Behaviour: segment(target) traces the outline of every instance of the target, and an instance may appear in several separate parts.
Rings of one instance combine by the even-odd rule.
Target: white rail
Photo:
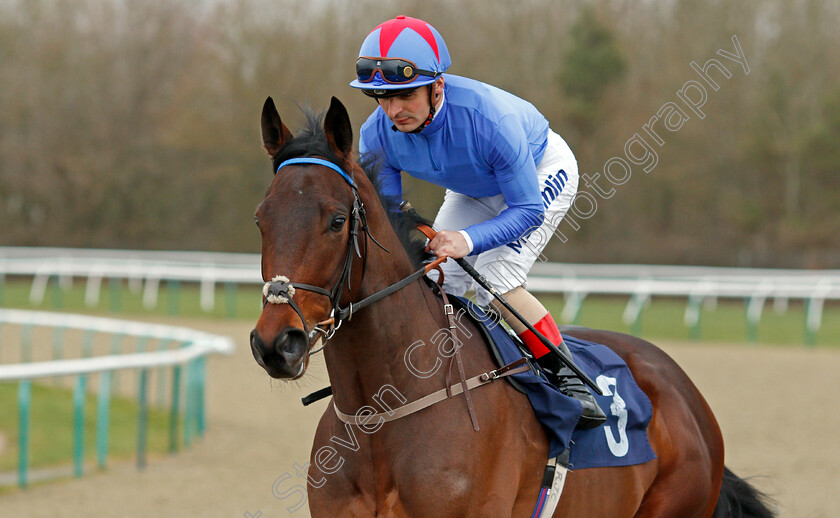
[[[179,449],[178,426],[181,421],[182,444],[187,447],[195,436],[203,436],[205,427],[205,390],[206,370],[204,357],[210,354],[230,354],[234,351],[232,339],[185,328],[80,315],[6,309],[0,309],[0,323],[21,326],[21,357],[24,363],[0,364],[0,382],[17,382],[18,398],[18,459],[17,484],[23,488],[29,484],[31,406],[33,379],[75,376],[73,395],[73,475],[83,476],[85,460],[85,409],[88,375],[100,373],[96,410],[96,450],[97,466],[104,468],[107,460],[112,387],[117,383],[116,371],[138,369],[137,400],[137,466],[143,468],[147,463],[148,403],[149,371],[157,369],[159,406],[163,406],[166,379],[162,367],[172,366],[171,373],[169,420],[169,452]],[[82,358],[31,362],[32,332],[33,327],[49,327],[54,329],[54,356],[63,355],[63,332],[69,329],[84,330]],[[93,336],[98,332],[112,335],[111,354],[91,357]],[[148,339],[156,339],[177,345],[175,349],[145,352],[138,344]],[[138,338],[135,345],[141,352],[118,354],[120,341],[125,335]],[[50,478],[64,472],[49,470],[46,476]]]
[[[160,351],[30,363],[10,364],[0,364],[0,381],[21,380],[93,373],[136,368],[146,368],[185,364],[196,358],[210,354],[232,354],[234,345],[230,338],[205,333],[185,328],[79,315],[5,309],[0,309],[0,323],[64,328],[167,340],[189,343],[185,347],[174,350]]]
[[[687,266],[633,265],[601,265],[546,263],[537,262],[528,279],[529,290],[540,293],[561,293],[567,297],[565,318],[575,315],[587,295],[624,295],[630,297],[624,316],[626,322],[635,321],[651,296],[685,297],[689,300],[684,319],[689,326],[696,324],[701,303],[720,298],[747,298],[749,322],[757,322],[767,299],[774,299],[777,307],[786,307],[789,300],[802,300],[808,304],[806,323],[809,332],[819,330],[824,301],[840,299],[840,270],[755,269]],[[103,278],[125,279],[137,286],[144,286],[143,304],[150,308],[156,305],[160,283],[168,280],[199,283],[202,310],[210,311],[214,308],[216,283],[261,284],[259,255],[194,252],[168,252],[47,248],[0,248],[0,281],[4,275],[32,277],[31,302],[38,305],[43,301],[50,278],[58,277],[65,286],[75,278],[87,279],[86,304],[96,306]]]

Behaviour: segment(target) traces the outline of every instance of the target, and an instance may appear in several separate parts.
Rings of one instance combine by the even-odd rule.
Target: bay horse
[[[435,331],[448,327],[442,300],[415,272],[423,256],[422,244],[409,244],[408,222],[384,207],[375,187],[375,172],[366,172],[353,156],[353,134],[346,108],[334,97],[325,116],[307,112],[308,126],[296,137],[286,128],[269,96],[261,115],[262,141],[272,160],[275,174],[255,217],[262,239],[261,266],[266,304],[250,337],[254,359],[274,378],[297,379],[305,373],[313,343],[321,337],[333,398],[318,423],[311,454],[308,481],[309,504],[312,517],[525,517],[533,511],[548,455],[548,441],[525,396],[506,382],[491,383],[470,392],[481,429],[475,432],[462,398],[456,396],[395,421],[348,424],[338,419],[336,409],[365,417],[421,398],[447,385],[446,368],[440,368],[441,352],[432,342]],[[654,406],[647,434],[657,458],[636,466],[571,470],[554,517],[645,517],[774,516],[757,491],[724,467],[724,446],[720,429],[707,402],[679,366],[659,348],[638,338],[614,332],[576,328],[563,330],[568,335],[607,345],[627,362],[637,383]],[[465,319],[459,347],[467,377],[497,368],[476,327]],[[360,303],[390,287],[387,298]],[[411,361],[423,377],[407,368],[408,348]]]

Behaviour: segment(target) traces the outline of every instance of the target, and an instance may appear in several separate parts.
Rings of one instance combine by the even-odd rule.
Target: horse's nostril
[[[257,333],[255,329],[250,334],[250,343],[253,355],[260,365],[265,354],[265,347],[264,343]]]
[[[276,340],[274,348],[277,354],[289,356],[296,356],[301,354],[307,345],[306,335],[303,330],[291,328],[283,331]]]

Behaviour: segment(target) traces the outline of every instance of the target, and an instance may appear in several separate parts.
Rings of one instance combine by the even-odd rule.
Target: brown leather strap
[[[440,270],[439,265],[447,260],[450,256],[445,256],[436,259],[430,263],[424,266],[427,275],[432,269],[436,269]]]
[[[457,364],[460,381],[467,405],[468,410],[473,427],[475,431],[479,431],[479,426],[478,422],[466,382],[466,377],[460,350],[461,343],[458,339],[457,334],[457,329],[454,316],[454,309],[445,292],[441,288],[440,292],[444,305],[444,311],[448,320],[450,337],[454,348],[454,359]],[[449,386],[449,376],[447,372],[447,380],[446,385]],[[452,363],[450,359],[450,369]]]
[[[395,409],[390,412],[382,412],[374,414],[366,414],[359,420],[355,415],[343,413],[338,409],[333,399],[333,408],[338,418],[345,423],[360,426],[374,426],[380,422],[390,422],[412,414],[461,393],[465,385],[467,391],[491,383],[497,379],[527,371],[529,368],[524,357],[499,369],[480,374],[469,379],[463,384],[459,384],[453,387],[451,396],[446,395],[448,389],[444,388]]]
[[[460,350],[460,342],[457,337],[457,328],[455,323],[453,307],[443,289],[439,289],[444,305],[444,310],[448,320],[450,338],[455,349],[453,356],[450,360],[445,379],[445,389],[447,397],[451,397],[453,394],[451,388],[451,372],[453,361],[457,365],[461,388],[465,398],[472,425],[475,431],[479,431],[480,428],[470,395]],[[416,228],[424,234],[430,240],[436,236],[436,231],[426,224],[418,223]],[[432,263],[439,273],[437,284],[442,287],[444,280],[444,274],[442,270],[439,266],[440,262],[440,258]],[[441,258],[445,261],[447,257]],[[429,267],[426,272],[430,271]]]
[[[426,272],[427,274],[433,269],[437,271],[439,275],[436,283],[440,287],[442,287],[444,280],[444,273],[442,269],[439,265],[444,262],[450,257],[445,256],[435,260],[435,261],[426,266]]]
[[[432,228],[426,224],[418,223],[415,228],[421,232],[429,239],[433,239],[436,235],[436,231]]]
[[[437,282],[438,286],[442,286],[444,281],[444,273],[439,265],[447,260],[450,256],[444,256],[439,258],[425,266],[427,275],[432,269],[436,269],[439,274]],[[437,234],[430,226],[423,224],[417,224],[416,228],[424,234],[428,239],[432,239]]]

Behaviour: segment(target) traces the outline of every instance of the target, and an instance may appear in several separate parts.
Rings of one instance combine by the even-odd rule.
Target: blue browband
[[[335,171],[345,179],[351,187],[356,188],[356,185],[350,176],[338,166],[331,162],[323,159],[308,157],[303,157],[299,158],[295,158],[284,161],[279,165],[275,174],[282,168],[287,165],[300,164],[315,164],[327,167]]]

